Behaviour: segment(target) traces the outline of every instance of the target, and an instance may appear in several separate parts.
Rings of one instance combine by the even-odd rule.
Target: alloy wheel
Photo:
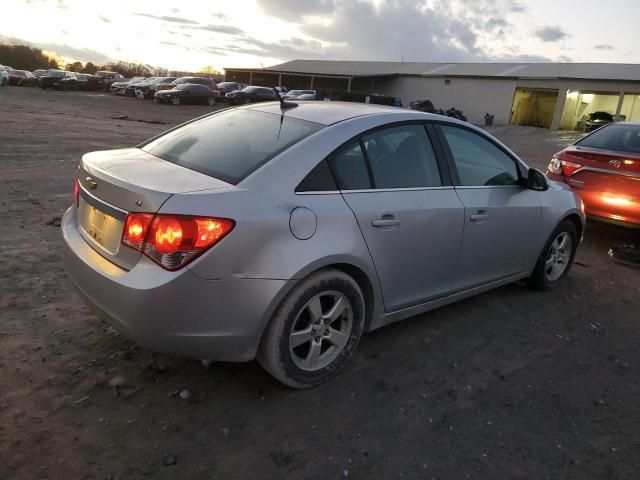
[[[290,356],[295,365],[303,370],[314,371],[321,369],[332,363],[344,349],[350,336],[353,325],[353,309],[350,301],[343,293],[336,291],[326,291],[315,295],[300,309],[292,326],[289,336],[289,350]]]
[[[547,253],[544,267],[545,275],[549,281],[555,281],[562,276],[570,262],[573,247],[571,237],[568,232],[560,232],[554,239],[551,244]]]
[[[175,105],[179,105],[180,103],[180,98],[176,96],[174,97],[172,97],[172,103]]]

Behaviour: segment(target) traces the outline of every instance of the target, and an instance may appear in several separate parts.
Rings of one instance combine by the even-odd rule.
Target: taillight
[[[78,206],[79,208],[79,179],[77,176],[74,183],[73,196],[74,194],[74,201],[77,209]]]
[[[575,163],[563,160],[561,162],[562,172],[564,176],[570,176],[574,174],[578,170],[582,168],[582,165]]]
[[[553,156],[548,166],[548,171],[555,174],[559,175],[561,174],[567,177],[572,175],[578,170],[583,167],[582,165],[564,160],[562,160],[555,156]]]
[[[141,252],[165,269],[170,270],[176,270],[185,266],[218,242],[234,228],[235,222],[229,219],[160,214],[156,215],[141,213],[129,213],[126,219],[122,239],[123,244]]]

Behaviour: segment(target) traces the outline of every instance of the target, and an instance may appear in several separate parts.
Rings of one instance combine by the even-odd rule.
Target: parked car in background
[[[178,85],[185,83],[196,84],[204,85],[213,90],[217,92],[218,88],[216,83],[214,79],[209,77],[181,77],[171,82],[160,85],[158,85],[157,90],[171,89]]]
[[[138,83],[144,81],[146,77],[132,77],[134,78],[123,80],[124,81],[113,82],[110,86],[110,92],[114,94],[121,95],[126,95],[126,90],[129,85],[133,83]]]
[[[155,93],[154,98],[155,101],[161,103],[171,103],[175,105],[184,104],[204,104],[215,105],[216,93],[206,86],[206,85],[182,83],[169,90],[162,90]]]
[[[19,86],[33,86],[37,83],[37,79],[31,72],[24,70],[12,70],[9,72],[9,84]]]
[[[125,89],[125,96],[131,97],[135,97],[136,95],[136,89],[138,85],[141,85],[146,83],[155,81],[155,80],[160,77],[151,76],[153,77],[146,77],[140,81],[132,82],[127,85]]]
[[[36,69],[38,70],[34,70],[33,73],[36,78],[40,78],[42,76],[46,74],[47,70],[43,69]]]
[[[97,71],[94,75],[98,84],[101,87],[99,88],[109,92],[112,83],[125,80],[124,76],[117,72],[107,71]]]
[[[317,95],[315,90],[290,90],[282,97],[286,99],[309,100],[316,100]]]
[[[247,85],[242,83],[236,82],[222,82],[217,84],[219,93],[223,97],[228,93],[232,91],[244,89]]]
[[[225,98],[229,104],[236,105],[245,104],[258,102],[278,100],[278,97],[272,88],[256,86],[248,86],[241,90],[233,91],[226,94]]]
[[[158,87],[163,85],[168,84],[176,80],[176,77],[155,77],[152,81],[146,80],[135,85],[135,96],[139,98],[150,99],[154,99],[154,94],[158,91]]]
[[[7,69],[2,65],[0,65],[0,86],[7,86],[9,83],[9,77]]]
[[[92,83],[91,81],[92,75],[88,74],[77,73],[75,74],[77,81],[77,89],[79,90],[88,91],[92,89]]]
[[[69,90],[77,88],[77,81],[75,73],[61,70],[48,70],[46,74],[39,79],[39,84],[42,89],[51,88],[62,90]]]
[[[583,116],[576,126],[577,130],[587,133],[592,131],[603,126],[614,122],[614,118],[612,114],[602,111],[596,111]]]
[[[254,358],[279,381],[296,388],[314,387],[330,379],[347,363],[365,332],[522,279],[533,289],[552,290],[562,283],[570,270],[585,224],[579,198],[568,188],[531,169],[503,144],[481,129],[456,120],[408,110],[363,104],[302,102],[284,115],[279,102],[219,111],[173,129],[135,148],[86,153],[79,163],[74,202],[62,218],[63,253],[67,274],[101,318],[144,347],[170,354],[217,361],[248,361]]]
[[[593,218],[629,226],[640,226],[640,123],[612,123],[595,131],[554,155],[548,167],[547,175],[552,179],[568,184],[581,198],[584,203],[586,214]]]

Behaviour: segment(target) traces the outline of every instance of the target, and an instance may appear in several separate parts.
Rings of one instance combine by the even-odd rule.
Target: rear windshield
[[[278,154],[323,127],[318,124],[273,114],[248,110],[229,109],[193,122],[168,133],[143,146],[143,150],[160,158],[220,179],[235,185]]]
[[[630,125],[618,124],[604,127],[598,130],[576,143],[577,146],[615,151],[623,152],[640,153],[640,125]]]

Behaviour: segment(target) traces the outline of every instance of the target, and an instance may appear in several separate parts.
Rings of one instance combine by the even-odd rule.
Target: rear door
[[[392,311],[418,304],[433,298],[445,295],[449,291],[462,236],[464,209],[452,186],[446,165],[439,165],[426,125],[418,123],[390,125],[370,132],[349,142],[331,156],[329,161],[345,200],[354,213],[371,255],[381,284],[385,309]]]
[[[464,207],[464,236],[453,283],[456,290],[462,290],[489,283],[528,271],[533,265],[539,253],[541,215],[542,211],[539,196],[545,192],[536,192],[523,187],[519,162],[489,138],[476,131],[459,125],[443,124],[438,126],[450,161],[456,192]]]

